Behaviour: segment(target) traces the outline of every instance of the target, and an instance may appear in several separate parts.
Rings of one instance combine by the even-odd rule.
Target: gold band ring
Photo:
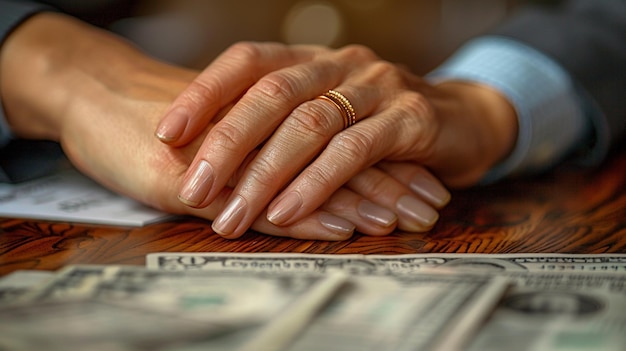
[[[356,123],[356,113],[352,105],[348,99],[342,94],[334,90],[329,90],[317,98],[321,99],[328,100],[339,110],[342,115],[344,122],[344,129],[349,127]]]

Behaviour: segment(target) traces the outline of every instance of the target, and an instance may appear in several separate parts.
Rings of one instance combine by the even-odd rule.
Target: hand
[[[199,138],[184,147],[171,148],[155,140],[149,131],[154,130],[160,117],[172,102],[194,78],[198,73],[157,62],[112,35],[58,14],[41,14],[33,17],[11,34],[3,46],[0,55],[0,80],[3,102],[11,128],[19,137],[56,140],[61,142],[68,156],[79,169],[107,187],[154,207],[174,213],[189,214],[212,220],[224,206],[233,188],[243,173],[240,165],[233,179],[209,205],[201,209],[190,208],[180,203],[175,196],[181,185],[181,180],[206,133],[213,127],[210,123],[199,134]],[[306,239],[340,240],[350,237],[355,229],[373,235],[389,234],[399,222],[394,213],[360,195],[380,192],[381,188],[354,184],[353,189],[340,189],[319,209],[290,226],[279,227],[269,222],[264,215],[255,219],[252,228],[269,234]],[[382,174],[378,185],[391,190],[379,201],[391,201],[412,191],[406,183]],[[401,172],[408,178],[416,172],[421,172],[420,167],[407,167]],[[229,110],[225,105],[216,115],[216,122]]]
[[[230,197],[227,206],[214,222],[214,231],[229,237],[240,235],[269,204],[268,220],[277,225],[290,225],[315,210],[334,192],[360,172],[383,160],[419,164],[428,167],[449,186],[460,187],[475,184],[491,166],[510,152],[516,136],[516,115],[510,104],[499,94],[485,87],[458,82],[452,82],[433,86],[397,66],[381,60],[368,49],[356,46],[335,50],[309,46],[283,46],[279,44],[240,43],[234,46],[215,61],[176,100],[161,122],[156,132],[160,139],[174,146],[184,145],[197,136],[202,127],[211,122],[221,107],[238,99],[233,108],[208,134],[185,177],[179,196],[187,206],[201,208],[214,201],[242,160],[258,147],[262,148],[249,164]],[[424,211],[411,211],[425,217],[448,202],[449,194],[435,178],[428,174],[415,183],[412,202],[425,204]],[[348,98],[356,111],[358,123],[344,130],[341,114],[330,102],[315,98],[329,89],[339,91]],[[386,207],[408,221],[403,202],[389,202]]]

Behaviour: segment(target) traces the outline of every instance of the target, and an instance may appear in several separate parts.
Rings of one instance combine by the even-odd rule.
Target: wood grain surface
[[[479,253],[626,253],[626,149],[614,152],[602,166],[592,169],[582,169],[563,166],[548,174],[531,179],[505,181],[494,185],[453,192],[452,202],[442,211],[440,221],[433,230],[427,233],[408,233],[398,232],[385,237],[371,237],[357,234],[349,240],[341,242],[307,241],[273,237],[251,232],[236,240],[225,240],[212,232],[209,222],[195,218],[183,218],[139,228],[110,227],[6,218],[0,220],[0,276],[18,269],[35,269],[54,270],[68,264],[145,264],[145,254],[153,252],[290,252],[336,254]]]

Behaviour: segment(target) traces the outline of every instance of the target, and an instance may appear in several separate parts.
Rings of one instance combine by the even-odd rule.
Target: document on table
[[[0,184],[0,216],[18,218],[23,218],[96,224],[130,226],[141,226],[166,219],[172,215],[152,209],[136,201],[114,193],[73,169],[67,169],[46,177],[27,182],[16,184]]]

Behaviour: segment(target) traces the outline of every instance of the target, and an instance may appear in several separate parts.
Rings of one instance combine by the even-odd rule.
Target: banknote
[[[619,275],[572,273],[515,273],[508,276],[514,281],[513,286],[502,299],[489,320],[480,330],[467,349],[469,351],[500,351],[505,344],[507,351],[542,351],[565,350],[588,351],[611,351],[626,350],[626,275]]]
[[[164,270],[206,270],[272,272],[294,272],[298,273],[313,272],[347,271],[371,274],[413,273],[433,269],[444,269],[489,272],[517,271],[522,272],[596,272],[626,274],[626,254],[577,255],[573,254],[416,254],[394,255],[327,255],[276,253],[167,253],[152,253],[146,256],[147,267]]]
[[[17,303],[0,309],[0,329],[3,335],[0,339],[0,350],[67,349],[139,350],[178,349],[184,344],[193,345],[200,339],[211,340],[225,334],[249,330],[245,340],[238,340],[242,350],[280,350],[298,334],[346,281],[345,274],[313,275],[262,274],[210,272],[174,272],[150,270],[137,266],[112,266],[81,265],[65,267],[52,279],[29,293]]]
[[[20,297],[20,301],[29,302],[40,301],[63,300],[72,300],[87,297],[90,295],[95,285],[99,283],[104,275],[108,266],[100,265],[84,265],[80,266],[67,266],[63,268],[55,274],[53,279],[49,279],[42,285],[32,289],[25,293]]]
[[[27,294],[22,298],[22,302],[45,301],[59,301],[85,298],[112,301],[118,304],[124,304],[160,310],[166,312],[183,314],[189,318],[195,318],[201,321],[238,325],[264,321],[324,281],[339,275],[304,274],[300,275],[286,274],[251,274],[247,272],[192,271],[178,272],[152,270],[137,266],[76,265],[63,268],[54,279]]]
[[[151,254],[147,260],[149,266],[173,272],[180,271],[216,271],[232,273],[245,271],[257,274],[270,273],[275,274],[294,273],[299,274],[343,272],[350,275],[349,285],[344,288],[296,340],[288,350],[381,350],[459,350],[474,333],[499,300],[508,284],[507,280],[480,273],[453,274],[442,270],[437,274],[428,272],[432,266],[412,270],[412,274],[392,274],[390,269],[359,255],[344,256],[326,255],[260,254],[201,254]]]
[[[284,348],[266,348],[267,343],[258,344],[259,329],[244,329],[222,334],[202,342],[183,345],[175,351],[211,350],[216,351],[236,350],[240,351],[315,350],[410,350],[449,351],[461,350],[492,310],[507,286],[508,282],[483,275],[470,274],[456,275],[444,273],[438,274],[421,273],[399,277],[375,276],[351,276],[325,308]]]
[[[505,347],[509,351],[578,350],[616,351],[626,349],[626,254],[599,255],[537,254],[484,255],[443,254],[381,256],[358,255],[247,254],[198,253],[192,254],[160,253],[151,255],[147,261],[148,266],[171,270],[209,270],[269,272],[325,272],[344,271],[357,276],[408,277],[421,276],[420,272],[481,272],[486,275],[504,277],[509,283],[509,289],[500,297],[495,298],[493,312],[484,324],[477,317],[473,336],[464,350],[501,350]],[[293,350],[315,350],[322,340],[331,340],[326,349],[369,350],[368,345],[384,345],[373,340],[380,331],[385,329],[382,325],[352,333],[348,325],[325,321],[322,326],[335,325],[306,341],[309,335],[315,335],[316,323],[327,317],[324,312],[308,329],[294,346]],[[414,324],[431,323],[432,316],[419,314],[425,318],[410,322]],[[372,303],[363,303],[351,313],[364,313]],[[417,349],[412,347],[393,346],[385,349],[394,350]],[[389,295],[387,304],[403,300]],[[361,319],[341,309],[340,315]],[[401,312],[389,312],[395,318],[400,318]],[[401,305],[410,307],[410,298]],[[334,349],[331,344],[343,346]],[[328,336],[339,335],[337,340]],[[361,294],[368,289],[360,288]]]
[[[145,308],[125,306],[89,299],[38,301],[26,304],[14,304],[0,308],[0,350],[19,351],[33,350],[62,351],[86,350],[103,351],[159,350],[163,348],[206,338],[222,331],[209,324],[198,323],[197,320]]]
[[[19,270],[11,273],[4,277],[0,278],[0,305],[14,302],[18,300],[35,288],[41,285],[54,277],[54,272],[37,270]]]

